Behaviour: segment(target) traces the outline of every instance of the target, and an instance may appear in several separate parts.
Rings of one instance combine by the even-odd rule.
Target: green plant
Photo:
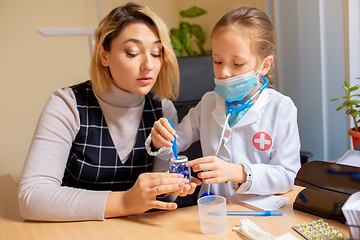
[[[179,25],[179,29],[171,29],[170,36],[172,45],[175,52],[178,57],[181,56],[186,55],[190,56],[195,55],[202,55],[207,54],[203,46],[205,42],[205,36],[201,26],[196,24],[192,24],[192,25],[187,22],[181,21]],[[208,12],[204,10],[195,6],[185,11],[180,11],[181,17],[186,18],[192,18],[200,16]],[[192,42],[194,38],[200,51],[200,53],[193,50],[192,47]]]
[[[330,100],[333,101],[345,99],[347,99],[346,100],[341,106],[336,109],[337,111],[347,107],[346,114],[350,115],[352,117],[354,124],[354,130],[359,133],[359,127],[358,125],[360,121],[359,116],[360,118],[360,113],[358,109],[356,108],[360,107],[360,100],[357,100],[353,98],[356,97],[360,97],[360,94],[355,94],[351,95],[352,92],[357,90],[360,88],[359,84],[354,85],[356,86],[350,87],[348,82],[349,81],[345,80],[343,85],[342,86],[345,90],[347,94],[347,96],[337,98]],[[360,79],[360,78],[356,78],[359,79]]]

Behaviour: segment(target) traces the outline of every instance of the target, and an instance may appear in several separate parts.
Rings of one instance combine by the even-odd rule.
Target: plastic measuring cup
[[[227,223],[226,204],[226,200],[223,196],[215,195],[210,195],[201,198],[197,200],[199,212],[200,226],[201,230],[204,234],[211,235],[215,235],[224,233],[227,229]],[[208,214],[211,212],[218,212],[218,214]]]

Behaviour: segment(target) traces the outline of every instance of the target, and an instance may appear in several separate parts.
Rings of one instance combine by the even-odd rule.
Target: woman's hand
[[[124,216],[135,214],[139,214],[153,208],[165,210],[173,210],[177,208],[177,204],[170,202],[164,202],[156,200],[156,196],[175,192],[179,192],[187,185],[188,180],[184,178],[182,174],[168,173],[142,173],[138,178],[133,187],[127,191],[123,192],[111,192],[108,196],[105,209],[105,218]]]
[[[185,166],[192,167],[193,172],[199,172],[198,177],[202,179],[205,184],[210,184],[221,183],[229,181],[237,182],[242,183],[246,181],[246,175],[244,171],[243,166],[236,164],[227,162],[217,157],[213,156],[208,156],[206,157],[200,158],[187,162]]]
[[[183,197],[188,195],[192,195],[194,192],[197,186],[201,185],[201,181],[199,179],[192,177],[191,178],[191,183],[184,186],[184,188],[179,191],[171,193],[170,194],[174,196],[178,196]]]
[[[167,119],[165,118],[160,118],[159,120],[155,122],[153,127],[151,130],[151,137],[152,143],[154,147],[156,150],[162,147],[162,146],[167,147],[172,147],[172,143],[170,142],[174,141],[174,134],[177,140],[178,137],[175,131],[171,126]]]

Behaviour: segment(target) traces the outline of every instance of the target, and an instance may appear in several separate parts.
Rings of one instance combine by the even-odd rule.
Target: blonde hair
[[[257,67],[260,67],[261,64],[267,56],[273,56],[275,59],[275,51],[276,43],[274,33],[274,28],[267,15],[262,11],[258,9],[251,7],[239,7],[228,12],[219,20],[213,29],[211,37],[212,38],[225,30],[230,30],[237,31],[249,39],[251,53],[257,58]],[[269,79],[269,87],[272,87],[273,81],[271,74],[272,70],[275,68],[274,61],[272,61],[271,66],[268,72],[263,76]]]
[[[150,25],[157,33],[163,46],[163,64],[152,90],[155,94],[155,98],[159,99],[166,98],[175,100],[177,98],[179,90],[179,69],[177,59],[171,44],[170,38],[165,23],[148,8],[134,3],[129,3],[125,5],[115,8],[100,22],[98,27],[95,32],[95,38],[96,48],[93,52],[90,69],[90,75],[93,88],[94,91],[101,94],[109,90],[113,80],[108,68],[102,65],[99,54],[99,49],[102,45],[105,51],[110,51],[112,42],[121,32],[125,27],[133,23],[144,23]]]

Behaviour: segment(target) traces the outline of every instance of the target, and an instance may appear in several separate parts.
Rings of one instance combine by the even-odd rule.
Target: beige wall
[[[75,1],[71,0],[34,0],[30,1],[12,0],[10,1],[0,1],[0,109],[1,113],[0,122],[0,175],[10,173],[17,183],[20,179],[22,169],[39,116],[50,95],[55,89],[71,85],[89,79],[88,73],[90,58],[90,41],[88,36],[42,36],[37,29],[72,28],[96,28],[98,21],[96,0]],[[264,0],[224,0],[220,1],[196,0],[134,0],[134,1],[148,6],[166,22],[169,28],[176,27],[180,19],[179,12],[196,5],[207,10],[207,14],[188,22],[196,21],[203,26],[206,35],[210,34],[212,27],[221,15],[234,7],[241,5],[251,5],[265,10]],[[101,0],[101,13],[103,17],[115,7],[129,1],[121,0]],[[206,49],[210,49],[210,42],[207,38]]]

